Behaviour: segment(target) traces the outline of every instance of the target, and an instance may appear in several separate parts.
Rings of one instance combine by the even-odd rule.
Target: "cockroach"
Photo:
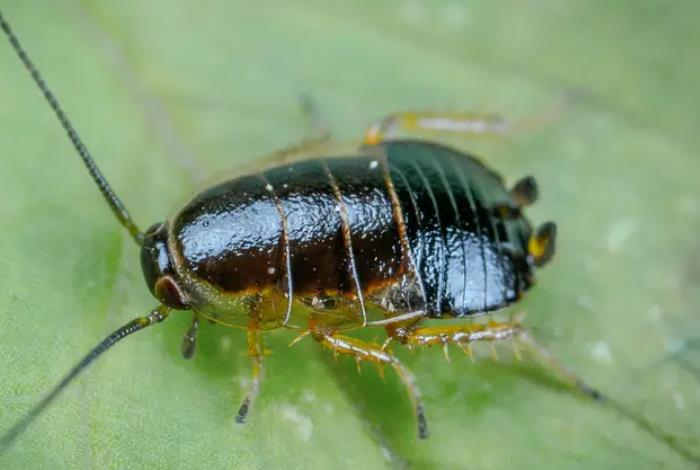
[[[363,142],[345,155],[325,155],[312,151],[322,139],[306,141],[276,155],[283,158],[293,153],[307,156],[259,172],[227,180],[198,193],[169,219],[141,231],[98,167],[66,115],[6,21],[0,13],[0,27],[51,107],[118,221],[141,248],[141,263],[147,287],[160,304],[145,316],[134,319],[107,336],[66,374],[59,383],[0,438],[0,451],[6,449],[86,367],[123,338],[165,320],[173,310],[191,312],[192,322],[182,341],[182,355],[188,359],[194,354],[199,321],[204,318],[224,326],[246,329],[254,379],[234,420],[244,423],[260,388],[264,354],[261,332],[282,328],[298,331],[295,342],[307,336],[334,353],[392,368],[405,386],[412,404],[419,439],[429,435],[422,397],[414,375],[388,349],[391,341],[408,347],[457,345],[470,355],[472,343],[508,340],[531,349],[580,392],[602,403],[607,398],[565,368],[533,338],[517,319],[441,326],[423,326],[424,319],[468,319],[500,309],[518,301],[535,283],[535,270],[550,261],[555,251],[556,225],[548,221],[534,230],[522,210],[537,199],[537,186],[533,177],[524,177],[508,190],[500,176],[471,155],[432,141],[396,136],[424,131],[473,133],[502,132],[504,124],[496,118],[463,113],[396,113],[370,127]],[[388,335],[383,345],[347,336],[348,329],[383,327]]]

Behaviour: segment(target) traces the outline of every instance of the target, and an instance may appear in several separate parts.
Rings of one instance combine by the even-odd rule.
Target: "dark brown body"
[[[246,329],[247,349],[252,364],[252,380],[235,420],[244,423],[260,389],[264,356],[268,355],[259,330],[281,327],[302,329],[292,344],[307,336],[335,354],[353,356],[359,366],[364,361],[393,369],[405,386],[413,408],[419,439],[429,436],[422,396],[415,377],[388,348],[390,340],[410,347],[443,346],[446,355],[452,343],[471,355],[471,343],[511,340],[517,353],[519,343],[528,347],[580,391],[597,401],[610,402],[598,391],[590,387],[533,340],[517,319],[432,327],[421,325],[422,318],[463,317],[494,310],[516,300],[533,283],[533,267],[545,265],[555,252],[556,225],[549,221],[533,232],[520,210],[537,200],[537,185],[532,177],[522,178],[507,192],[500,177],[468,155],[431,142],[395,140],[393,134],[412,131],[474,133],[503,132],[503,120],[467,113],[402,112],[390,115],[366,130],[364,146],[348,155],[317,158],[226,181],[201,192],[170,220],[142,232],[97,166],[73,126],[1,13],[0,27],[56,115],[114,215],[141,248],[141,262],[147,286],[161,303],[147,315],[137,317],[110,333],[87,354],[52,389],[0,437],[0,456],[84,369],[121,340],[138,331],[164,321],[173,310],[193,310],[192,323],[184,335],[181,352],[186,359],[194,354],[200,317]],[[337,330],[370,325],[385,325],[388,339],[381,345],[344,335]],[[694,463],[699,460],[693,455],[616,404],[615,408]],[[276,156],[288,156],[299,150],[309,151],[326,140],[320,137],[280,151]],[[307,308],[294,309],[296,302]]]
[[[338,329],[377,323],[408,313],[432,317],[473,315],[498,308],[517,299],[532,283],[532,269],[526,247],[532,231],[499,176],[468,155],[434,143],[418,141],[394,141],[361,149],[356,155],[303,161],[227,181],[201,192],[167,223],[169,250],[173,266],[191,309],[224,324],[270,328],[284,326],[306,328],[309,322]],[[312,315],[306,318],[293,308],[296,302],[303,304]]]

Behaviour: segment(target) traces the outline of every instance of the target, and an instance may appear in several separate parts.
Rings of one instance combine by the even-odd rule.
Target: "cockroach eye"
[[[188,308],[186,297],[177,283],[171,262],[167,240],[167,228],[165,224],[154,224],[144,233],[141,251],[141,264],[147,286],[153,295],[161,302],[170,307],[181,310]]]
[[[178,285],[172,277],[166,275],[161,277],[155,282],[154,289],[154,296],[164,304],[176,309],[183,310],[188,308],[186,298]]]

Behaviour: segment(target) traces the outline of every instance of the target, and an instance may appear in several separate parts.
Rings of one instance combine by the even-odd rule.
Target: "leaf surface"
[[[690,449],[700,447],[698,351],[700,292],[700,172],[698,123],[700,60],[693,44],[700,44],[697,2],[581,2],[335,1],[126,2],[4,2],[3,9],[116,190],[142,226],[164,219],[209,176],[240,168],[307,135],[308,127],[297,106],[300,94],[312,96],[337,139],[359,139],[367,124],[392,111],[410,109],[494,111],[525,124],[504,141],[449,139],[450,143],[475,152],[511,182],[528,173],[537,177],[542,198],[528,213],[536,223],[554,219],[560,229],[555,262],[539,273],[539,284],[515,309],[524,310],[535,335],[568,366]],[[128,339],[95,364],[0,459],[2,468],[686,468],[691,464],[617,413],[576,396],[530,360],[519,366],[504,347],[496,365],[484,349],[475,365],[455,354],[448,365],[439,350],[398,354],[415,371],[425,395],[432,436],[425,442],[416,441],[409,404],[398,380],[389,373],[384,383],[369,366],[358,377],[352,360],[334,362],[307,339],[289,350],[290,332],[272,333],[263,392],[245,428],[232,422],[250,373],[242,333],[204,324],[195,360],[181,360],[178,345],[190,319],[179,313],[165,323]],[[55,120],[7,44],[0,45],[0,318],[2,370],[0,392],[0,430],[23,414],[93,345],[109,332],[155,305],[139,273],[138,250],[112,218]],[[368,339],[384,339],[381,331],[359,332]]]

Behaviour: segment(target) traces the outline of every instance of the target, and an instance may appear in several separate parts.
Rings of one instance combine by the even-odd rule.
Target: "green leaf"
[[[558,252],[552,264],[540,272],[538,287],[512,310],[526,310],[534,335],[568,366],[690,450],[700,448],[698,345],[700,334],[700,174],[698,121],[700,64],[697,2],[532,2],[386,1],[144,2],[129,0],[120,2],[3,2],[3,9],[116,190],[142,226],[162,220],[208,176],[234,170],[305,136],[309,129],[297,106],[300,94],[313,96],[337,139],[359,139],[366,125],[390,111],[409,109],[494,111],[529,122],[504,141],[449,140],[458,147],[474,150],[511,182],[528,173],[537,177],[542,197],[528,212],[533,221],[555,220],[559,228]],[[308,339],[289,350],[290,331],[270,333],[265,383],[247,426],[232,422],[250,372],[242,332],[204,324],[197,356],[191,362],[180,359],[179,344],[190,318],[178,313],[166,322],[126,340],[91,367],[0,459],[2,468],[566,468],[685,468],[691,463],[623,416],[558,386],[556,376],[529,360],[519,366],[504,347],[497,365],[485,349],[475,365],[455,354],[448,365],[439,350],[398,354],[416,374],[424,392],[432,436],[417,442],[409,404],[397,378],[388,372],[384,383],[370,366],[358,377],[351,359],[335,362]],[[140,273],[137,248],[113,219],[52,114],[7,44],[0,40],[0,318],[2,370],[0,392],[0,432],[30,408],[88,350],[111,330],[155,306]],[[381,340],[380,330],[359,333]]]

